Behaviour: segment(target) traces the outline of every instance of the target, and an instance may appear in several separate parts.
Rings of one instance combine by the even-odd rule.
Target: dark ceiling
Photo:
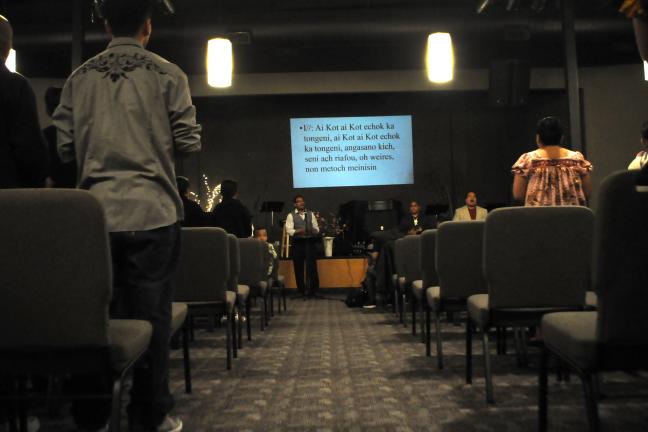
[[[427,34],[434,31],[451,31],[454,43],[458,68],[487,67],[492,59],[515,58],[528,60],[532,66],[562,66],[561,19],[558,0],[534,1],[545,6],[541,12],[531,11],[533,0],[496,0],[480,14],[475,11],[480,0],[172,0],[176,8],[175,16],[155,16],[153,37],[149,48],[179,65],[189,74],[203,74],[206,40],[222,33],[244,32],[250,35],[249,43],[234,43],[235,72],[248,73],[359,70],[409,70],[422,68]],[[70,71],[74,0],[0,0],[0,14],[6,15],[13,23],[20,72],[32,77],[65,77]],[[618,0],[578,0],[576,25],[579,65],[588,66],[639,62],[630,22],[617,12]],[[84,0],[85,58],[95,54],[105,47],[107,40],[100,23],[91,23],[90,0]],[[514,3],[511,11],[506,10],[509,2]]]

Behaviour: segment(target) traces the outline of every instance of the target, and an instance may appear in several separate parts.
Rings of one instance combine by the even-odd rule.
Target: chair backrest
[[[182,243],[178,269],[176,273],[176,283],[174,300],[180,302],[224,302],[230,271],[230,264],[229,249],[227,233],[222,228],[204,227],[182,228]]]
[[[600,196],[597,213],[594,261],[594,280],[599,302],[598,327],[599,336],[604,343],[615,345],[627,345],[648,347],[648,192],[638,192],[635,187],[639,171],[616,173],[606,178],[600,187]]]
[[[444,222],[438,226],[436,240],[436,265],[439,281],[441,297],[451,299],[466,299],[471,295],[484,293],[488,292],[483,273],[483,251],[484,221],[459,221],[457,222]]]
[[[421,279],[420,256],[421,252],[420,243],[420,237],[417,235],[407,235],[396,240],[394,248],[395,262],[396,270],[399,277],[404,277],[408,284],[409,283]]]
[[[228,234],[229,260],[230,258],[230,269],[227,286],[229,291],[237,292],[239,274],[241,265],[240,256],[239,244],[236,236],[232,234]]]
[[[38,189],[28,190],[0,190],[0,284],[1,297],[0,306],[0,349],[58,349],[107,346],[109,342],[108,331],[108,309],[111,295],[112,277],[109,243],[102,206],[89,192],[77,190]]]
[[[426,288],[433,286],[438,286],[439,283],[438,276],[436,269],[436,245],[437,229],[431,229],[423,232],[420,236],[420,259],[419,263],[421,270],[423,283],[423,287]]]
[[[576,307],[584,305],[586,291],[591,285],[591,258],[594,217],[592,211],[585,207],[563,206],[559,207],[521,207],[496,209],[487,216],[484,234],[484,272],[488,286],[490,307],[502,309],[513,308]]]
[[[253,287],[259,286],[260,282],[267,280],[267,254],[266,245],[254,238],[238,239],[240,250],[240,254],[241,264],[239,276],[239,283]]]

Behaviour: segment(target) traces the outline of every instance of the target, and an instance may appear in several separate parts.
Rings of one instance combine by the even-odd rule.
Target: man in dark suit
[[[412,200],[409,205],[409,214],[402,219],[398,229],[402,232],[401,233],[410,235],[413,234],[420,234],[423,230],[436,228],[437,223],[434,217],[424,215],[420,213],[420,206],[418,201]]]
[[[237,198],[237,183],[232,180],[224,180],[221,185],[221,194],[224,200],[214,208],[210,216],[210,225],[222,228],[229,233],[234,235],[239,238],[244,238],[251,237],[252,233],[252,229],[251,216],[249,211]]]
[[[184,212],[184,218],[181,222],[181,225],[185,227],[201,227],[206,225],[206,215],[200,206],[194,201],[187,196],[189,195],[190,183],[188,177],[178,176],[176,180],[181,199],[183,204]]]
[[[34,93],[29,83],[22,75],[9,71],[5,64],[12,46],[13,30],[8,20],[0,15],[0,188],[43,187],[48,173],[48,156],[47,149],[39,124]]]

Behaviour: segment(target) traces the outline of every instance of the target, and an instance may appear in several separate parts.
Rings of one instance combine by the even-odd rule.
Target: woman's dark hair
[[[112,30],[112,34],[117,37],[129,37],[135,35],[147,19],[152,17],[154,6],[154,0],[105,0],[102,7],[102,13]]]
[[[648,140],[648,121],[647,121],[643,123],[641,127],[641,134],[642,138]]]
[[[221,194],[223,197],[223,199],[231,199],[236,195],[237,191],[237,184],[235,181],[231,180],[224,180],[221,184]]]
[[[557,117],[551,116],[542,119],[538,122],[536,131],[540,138],[540,142],[544,145],[560,145],[563,135],[563,129],[562,125],[560,121]]]

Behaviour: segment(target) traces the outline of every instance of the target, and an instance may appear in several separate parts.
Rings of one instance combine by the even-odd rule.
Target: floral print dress
[[[540,156],[536,150],[522,155],[512,167],[512,173],[521,176],[527,180],[527,190],[525,200],[525,206],[560,206],[569,205],[586,206],[587,202],[582,183],[582,177],[590,173],[594,167],[580,152],[570,151],[566,157],[551,159]]]

